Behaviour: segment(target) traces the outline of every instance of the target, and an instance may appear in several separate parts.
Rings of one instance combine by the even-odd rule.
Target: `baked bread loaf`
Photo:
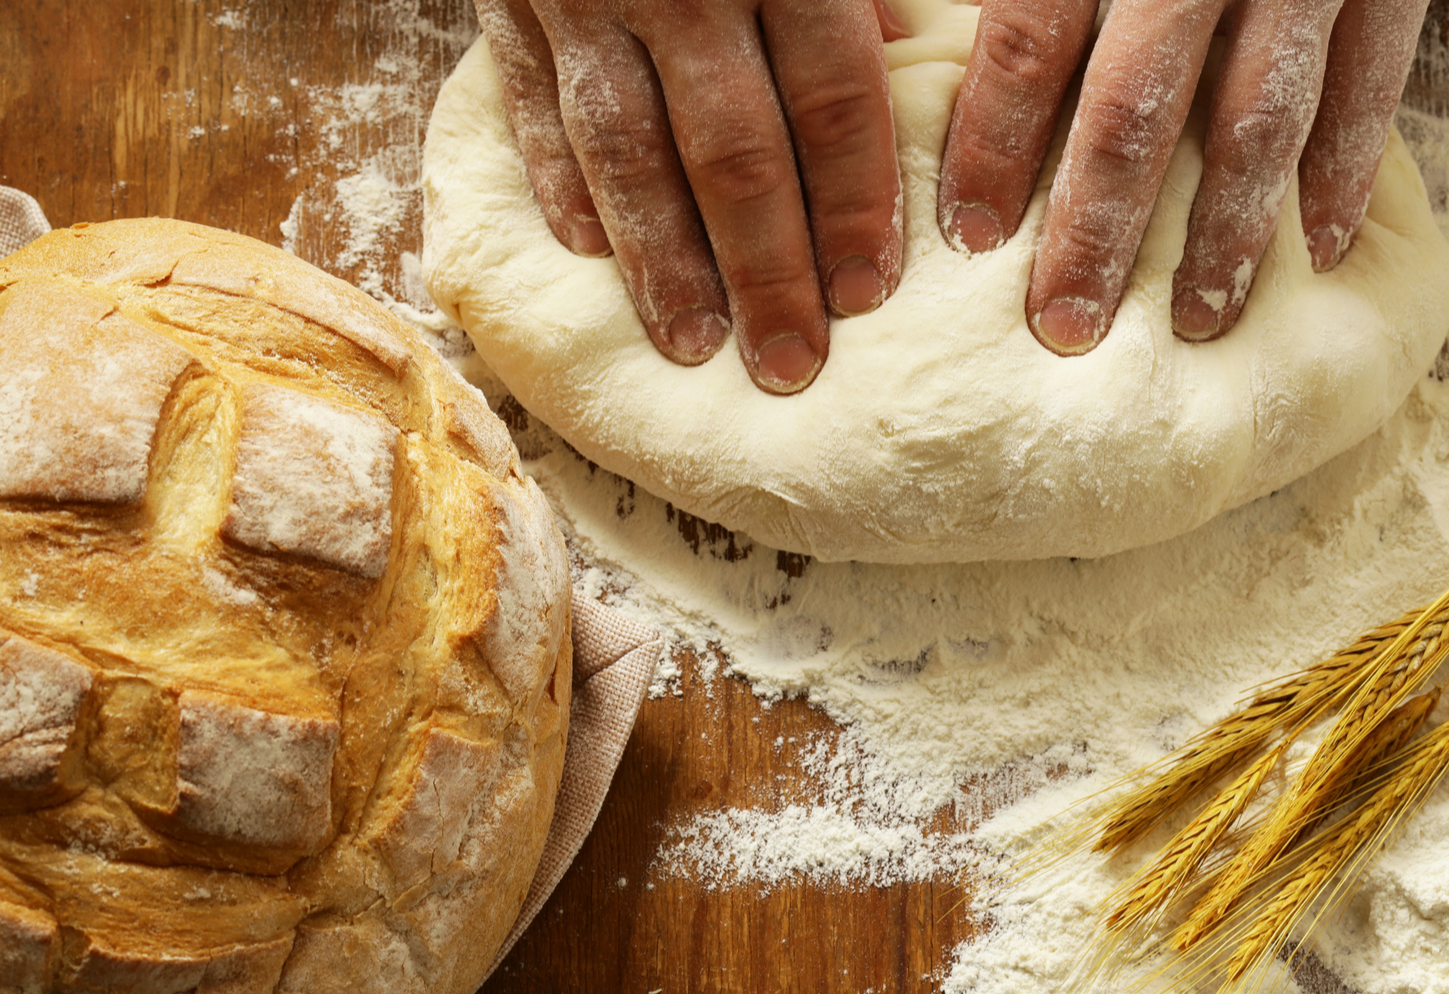
[[[571,676],[567,555],[540,491],[522,474],[510,438],[479,397],[412,332],[364,294],[261,242],[187,223],[136,219],[56,231],[0,262],[0,993],[31,992],[473,992],[520,909],[548,831],[564,754]]]

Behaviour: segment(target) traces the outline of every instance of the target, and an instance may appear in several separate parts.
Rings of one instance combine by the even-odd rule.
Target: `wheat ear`
[[[1234,907],[1261,871],[1303,834],[1304,827],[1319,822],[1333,806],[1357,758],[1362,760],[1361,747],[1370,742],[1390,711],[1433,672],[1449,648],[1442,624],[1433,639],[1416,639],[1422,629],[1411,625],[1388,645],[1323,742],[1264,824],[1223,869],[1222,875],[1172,936],[1172,947],[1184,952],[1204,937]]]
[[[1399,703],[1431,674],[1449,651],[1442,615],[1449,603],[1448,591],[1392,639],[1368,664],[1343,712],[1292,787],[1262,827],[1242,847],[1220,874],[1217,882],[1199,902],[1170,940],[1173,947],[1183,952],[1202,939],[1238,903],[1254,879],[1300,835],[1304,826],[1319,819],[1333,805],[1335,784],[1343,786],[1334,771],[1347,770],[1358,749]]]
[[[1239,979],[1266,955],[1272,954],[1341,870],[1363,860],[1387,838],[1388,834],[1416,808],[1449,767],[1449,724],[1444,724],[1426,736],[1363,805],[1323,835],[1307,844],[1316,852],[1285,881],[1241,939],[1226,968],[1230,983]]]
[[[1420,729],[1439,702],[1443,688],[1435,688],[1429,692],[1411,698],[1393,711],[1354,748],[1347,753],[1341,763],[1325,775],[1320,793],[1324,800],[1300,828],[1294,844],[1310,835],[1332,811],[1337,804],[1356,798],[1386,766]]]
[[[1194,819],[1174,836],[1153,862],[1133,875],[1127,886],[1127,897],[1106,919],[1108,929],[1121,930],[1142,922],[1166,907],[1167,903],[1192,881],[1198,868],[1258,792],[1263,782],[1279,762],[1283,749],[1281,745],[1253,762]]]
[[[1276,731],[1282,727],[1301,728],[1336,705],[1351,693],[1365,666],[1405,632],[1423,613],[1422,609],[1360,635],[1355,642],[1317,664],[1284,679],[1260,692],[1249,704],[1192,739],[1165,762],[1172,765],[1116,802],[1102,829],[1093,851],[1115,850],[1137,840],[1162,820],[1176,805],[1247,758]],[[1444,609],[1444,620],[1449,620],[1449,609]]]
[[[1306,782],[1329,778],[1330,773],[1383,719],[1384,715],[1396,707],[1433,673],[1449,648],[1444,621],[1430,621],[1417,634],[1398,659],[1384,659],[1364,686],[1347,704],[1342,715],[1305,768],[1302,779]]]

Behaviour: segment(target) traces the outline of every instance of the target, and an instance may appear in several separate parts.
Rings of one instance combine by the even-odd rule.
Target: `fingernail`
[[[685,307],[676,313],[667,327],[666,335],[674,354],[670,357],[690,365],[705,361],[716,353],[730,331],[728,324],[722,316],[702,305]]]
[[[1072,355],[1088,352],[1098,344],[1106,332],[1101,306],[1094,301],[1074,297],[1052,300],[1039,311],[1033,324],[1038,339],[1051,350],[1063,355]]]
[[[766,340],[758,347],[756,365],[758,380],[768,389],[781,393],[792,393],[802,389],[812,381],[820,365],[820,359],[804,338],[798,334],[787,332]]]
[[[857,255],[848,257],[835,265],[828,278],[828,292],[831,308],[840,316],[848,317],[867,313],[876,309],[884,298],[884,284],[876,267],[863,256]]]
[[[601,222],[595,217],[580,215],[571,220],[567,225],[570,241],[569,248],[576,254],[588,257],[603,257],[609,255],[611,248],[607,234]]]
[[[1181,291],[1174,299],[1172,305],[1172,318],[1174,330],[1179,337],[1192,341],[1206,340],[1217,335],[1221,329],[1223,310],[1226,304],[1226,293],[1222,291],[1214,293],[1201,291],[1194,288]],[[1218,297],[1222,298],[1221,302],[1216,302]]]
[[[998,213],[988,205],[981,203],[964,203],[956,205],[951,214],[949,224],[949,237],[953,248],[967,254],[989,251],[1002,245],[1005,240],[1003,226]]]
[[[1308,236],[1308,244],[1312,265],[1315,272],[1327,272],[1337,265],[1347,248],[1349,240],[1344,229],[1337,225],[1327,224],[1318,227]]]

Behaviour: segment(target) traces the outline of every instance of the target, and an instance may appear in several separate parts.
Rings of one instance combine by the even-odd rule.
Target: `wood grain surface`
[[[471,5],[465,0],[3,0],[0,4],[0,182],[35,194],[55,226],[121,217],[166,215],[228,228],[292,249],[309,261],[380,294],[422,306],[413,260],[420,247],[419,154],[433,95],[473,34]],[[954,879],[888,887],[821,886],[798,881],[775,887],[711,886],[661,873],[653,864],[668,825],[726,807],[773,807],[815,792],[799,771],[799,744],[836,734],[829,720],[796,700],[764,708],[744,683],[723,676],[706,681],[693,658],[684,657],[680,694],[647,701],[595,830],[544,912],[485,989],[491,993],[548,991],[629,992],[901,992],[935,990],[957,944],[977,933],[965,892]],[[1445,81],[1422,75],[1411,82],[1410,95],[1437,109]],[[1440,32],[1449,32],[1449,0],[1433,0]],[[958,830],[947,811],[935,828]]]
[[[54,225],[159,214],[228,228],[280,245],[340,276],[415,304],[423,303],[405,262],[421,248],[418,157],[433,96],[473,31],[468,0],[103,0],[89,3],[6,0],[0,4],[0,182],[34,194]],[[723,807],[776,806],[815,793],[799,772],[796,748],[808,738],[834,735],[831,721],[797,701],[765,708],[742,682],[722,676],[705,682],[692,658],[682,658],[681,693],[646,702],[597,826],[559,890],[484,990],[503,992],[899,992],[934,990],[955,946],[975,931],[961,890],[953,880],[880,888],[787,884],[763,893],[757,886],[716,887],[665,875],[651,867],[668,824]]]

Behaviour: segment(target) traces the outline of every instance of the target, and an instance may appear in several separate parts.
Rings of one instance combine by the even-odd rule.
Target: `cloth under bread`
[[[489,972],[501,961],[548,899],[577,854],[597,817],[628,739],[663,646],[663,637],[657,630],[628,619],[575,590],[572,599],[573,677],[574,685],[563,774],[546,844],[522,910]],[[0,185],[0,259],[51,230],[43,212],[33,197]]]
[[[664,644],[660,631],[626,618],[575,590],[572,599],[573,674],[574,686],[564,767],[549,837],[520,915],[489,970],[491,974],[540,910],[572,862],[594,824],[625,747]]]
[[[38,203],[29,195],[9,187],[0,186],[0,258],[10,254],[52,229]]]

